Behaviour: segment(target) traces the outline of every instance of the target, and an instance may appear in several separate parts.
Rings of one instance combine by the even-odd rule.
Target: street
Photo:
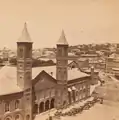
[[[119,105],[118,107],[113,105],[100,104],[96,104],[96,105],[88,110],[84,110],[81,114],[77,114],[76,116],[70,117],[63,117],[62,120],[74,120],[72,119],[79,120],[119,120]]]
[[[73,120],[73,119],[77,120],[81,119],[79,120],[88,120],[86,119],[91,120],[119,120],[119,104],[115,103],[107,102],[107,101],[103,103],[105,104],[100,104],[98,103],[94,105],[96,106],[94,106],[88,110],[84,110],[81,114],[77,114],[76,116],[71,116],[61,117],[61,120]],[[39,119],[44,120],[46,120],[48,117],[48,112],[46,112],[40,115],[37,115],[35,119],[36,120],[41,120]],[[54,111],[51,111],[51,115],[53,115]],[[53,120],[55,120],[54,118]]]

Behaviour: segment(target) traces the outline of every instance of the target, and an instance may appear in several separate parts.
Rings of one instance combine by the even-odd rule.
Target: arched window
[[[12,120],[12,118],[10,117],[8,117],[4,120]]]
[[[49,100],[48,99],[45,103],[45,111],[49,110],[50,104]]]
[[[22,58],[23,58],[23,48],[19,48],[19,57]]]
[[[5,104],[5,112],[8,112],[10,109],[10,104],[11,103],[7,102]]]
[[[26,57],[29,58],[31,57],[31,54],[32,48],[30,44],[28,47],[27,45],[26,52]]]
[[[15,118],[15,120],[20,120],[20,119],[19,115],[16,115]]]
[[[62,48],[59,48],[57,49],[58,53],[57,54],[59,57],[62,56]]]
[[[39,107],[39,111],[40,113],[44,111],[44,102],[41,102]]]
[[[54,104],[55,100],[53,97],[51,100],[50,107],[50,109],[54,108]]]
[[[14,120],[23,120],[22,116],[20,115],[22,114],[18,114],[16,115]]]
[[[30,72],[27,72],[26,75],[26,79],[29,80],[31,79],[31,75]]]
[[[15,109],[18,109],[19,107],[19,100],[16,100],[15,103]]]

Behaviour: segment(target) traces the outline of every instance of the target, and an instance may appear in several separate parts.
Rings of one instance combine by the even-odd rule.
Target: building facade
[[[63,30],[61,36],[57,44],[57,54],[56,59],[57,63],[56,66],[40,67],[32,68],[32,42],[29,34],[27,30],[27,27],[26,22],[21,36],[17,43],[17,67],[9,66],[4,66],[0,71],[1,76],[0,77],[0,120],[33,120],[35,115],[43,112],[53,108],[60,108],[71,104],[77,101],[79,101],[85,99],[90,96],[90,92],[91,76],[76,69],[68,69],[68,44],[66,40]]]
[[[115,74],[115,69],[119,69],[119,58],[116,57],[112,58],[114,57],[108,57],[106,60],[106,72],[111,74]]]
[[[117,75],[115,76],[119,76],[119,44],[117,44],[116,53],[106,58],[106,72],[112,74]]]

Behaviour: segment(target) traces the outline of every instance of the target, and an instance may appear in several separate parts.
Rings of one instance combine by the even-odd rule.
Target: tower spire
[[[18,42],[17,43],[17,84],[23,91],[23,95],[24,103],[23,101],[24,111],[24,117],[25,119],[23,120],[33,120],[33,104],[32,87],[32,44],[30,36],[27,29],[27,25],[28,24],[24,23],[24,28],[22,32],[22,34]]]
[[[63,29],[59,40],[57,44],[57,50],[56,59],[57,63],[56,68],[56,73],[57,85],[57,89],[55,90],[59,93],[56,95],[56,100],[57,104],[56,102],[56,107],[59,108],[62,106],[63,106],[65,100],[67,104],[69,102],[67,101],[68,99],[66,95],[67,90],[67,86],[68,72],[68,67],[67,69],[68,63],[68,58],[67,60],[68,56],[68,42],[66,40],[65,35]]]
[[[18,38],[18,42],[26,42],[27,43],[32,42],[31,39],[31,38],[27,29],[27,23],[25,21],[24,26],[24,27],[21,35],[19,39]]]
[[[62,30],[61,35],[57,43],[57,45],[68,45],[68,43],[65,36],[64,30]]]

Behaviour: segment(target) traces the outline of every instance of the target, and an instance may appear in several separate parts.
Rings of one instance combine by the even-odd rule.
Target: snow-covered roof
[[[74,56],[74,57],[78,55],[74,55],[76,54],[70,52],[69,54],[68,52],[68,55],[69,57]]]
[[[97,54],[81,54],[81,57],[97,57],[99,55]]]
[[[88,69],[82,70],[86,72],[91,72],[91,69],[92,68]],[[94,72],[96,73],[100,72],[98,70],[94,69]],[[94,68],[94,67],[93,66],[93,68]]]
[[[6,66],[0,69],[0,95],[13,94],[11,93],[20,92],[23,90],[18,86],[17,85],[16,72],[13,70],[15,70],[14,67],[8,67]]]
[[[0,69],[0,95],[4,95],[18,92],[21,92],[22,90],[17,84],[17,67],[5,66],[4,67]],[[44,67],[38,67],[32,68],[32,79],[34,79],[38,74],[44,70],[44,71],[50,75],[55,79],[56,79],[56,66],[48,66]],[[87,74],[79,71],[80,70],[74,69],[70,70],[72,69],[68,70],[68,80],[71,80],[84,77],[89,76],[91,76]]]
[[[79,58],[78,61],[85,61],[89,59],[86,58]]]
[[[112,68],[112,70],[119,71],[119,68]]]

